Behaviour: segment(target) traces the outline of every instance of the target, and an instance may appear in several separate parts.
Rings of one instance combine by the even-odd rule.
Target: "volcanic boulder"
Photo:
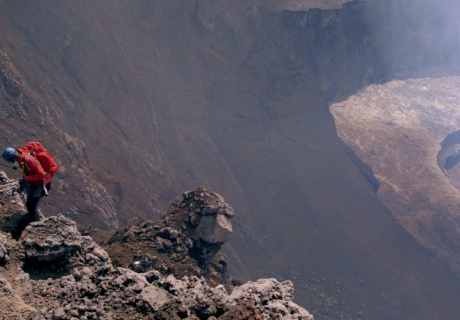
[[[236,280],[227,275],[227,264],[225,255],[219,252],[225,242],[229,240],[232,233],[232,226],[230,220],[234,215],[234,211],[224,200],[221,196],[208,188],[200,187],[194,190],[186,192],[175,200],[163,218],[155,222],[150,221],[142,222],[136,219],[131,220],[126,228],[118,231],[110,238],[105,248],[110,254],[115,265],[132,268],[144,272],[154,269],[159,271],[164,275],[172,274],[177,277],[184,276],[204,276],[215,285],[220,283],[229,284]]]
[[[182,198],[178,198],[168,211],[168,215],[165,217],[166,223],[178,226],[185,230],[187,234],[193,241],[193,245],[190,249],[191,254],[197,261],[200,266],[204,269],[210,264],[225,242],[229,240],[233,231],[231,223],[229,219],[234,216],[234,211],[224,200],[222,196],[207,188],[203,187],[184,193]]]
[[[26,228],[21,238],[24,246],[27,260],[43,262],[52,262],[67,258],[81,249],[82,245],[82,236],[78,231],[75,223],[61,215],[55,216],[33,223]]]

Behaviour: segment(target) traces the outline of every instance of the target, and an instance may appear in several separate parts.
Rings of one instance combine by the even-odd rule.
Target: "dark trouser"
[[[27,188],[27,195],[26,206],[30,220],[33,221],[39,221],[40,219],[40,212],[38,208],[38,205],[40,200],[45,194],[44,190],[42,185],[29,184]],[[51,183],[47,183],[45,187],[49,190],[51,189]]]

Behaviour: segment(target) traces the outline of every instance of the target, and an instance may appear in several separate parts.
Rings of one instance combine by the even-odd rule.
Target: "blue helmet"
[[[12,160],[16,160],[17,155],[17,151],[14,148],[8,147],[3,150],[2,155],[3,159],[7,161],[12,162]]]

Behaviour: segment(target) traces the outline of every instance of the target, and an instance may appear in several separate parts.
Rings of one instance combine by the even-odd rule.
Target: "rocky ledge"
[[[105,246],[106,250],[87,235],[82,235],[73,221],[61,215],[49,217],[41,221],[30,223],[18,234],[24,213],[23,206],[14,192],[0,193],[0,299],[1,319],[216,319],[313,319],[313,316],[293,302],[293,284],[289,281],[279,282],[274,279],[264,279],[239,285],[237,281],[226,274],[226,257],[219,252],[222,245],[229,240],[232,230],[230,219],[234,213],[222,197],[208,189],[201,187],[183,195],[174,202],[163,218],[156,222],[142,222],[134,220],[125,228],[116,232]],[[4,176],[3,184],[12,182]]]

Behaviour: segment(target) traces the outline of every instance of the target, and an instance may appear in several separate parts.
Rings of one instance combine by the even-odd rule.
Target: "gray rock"
[[[218,210],[218,208],[213,206],[209,206],[211,207],[207,207],[202,210],[202,214],[205,215],[213,214],[217,212]]]
[[[70,256],[81,249],[83,240],[81,235],[78,231],[75,223],[61,215],[50,217],[38,222],[34,222],[27,226],[21,238],[24,246],[27,260],[46,262],[56,261]]]
[[[110,263],[110,258],[106,251],[99,246],[99,245],[94,242],[92,238],[87,236],[82,236],[82,246],[81,251],[83,256],[85,260],[85,264],[97,266],[102,266]]]
[[[61,307],[55,310],[53,315],[52,320],[58,320],[65,319],[65,310]]]
[[[229,218],[233,218],[234,216],[234,212],[233,208],[229,207],[227,208],[220,208],[220,210],[216,213],[221,214],[223,214]]]
[[[249,300],[253,300],[257,308],[267,319],[276,319],[281,318],[286,320],[291,319],[313,320],[313,316],[307,311],[293,302],[293,285],[291,281],[278,282],[276,279],[270,278],[272,279],[260,279],[254,282],[249,282],[241,286],[235,288],[228,298],[228,303],[235,305],[242,301]]]
[[[4,183],[8,182],[8,177],[4,171],[0,171],[0,183]]]
[[[152,283],[158,286],[164,288],[171,294],[177,297],[183,304],[187,308],[192,310],[199,306],[224,305],[227,301],[228,295],[225,289],[222,285],[219,285],[214,288],[209,286],[208,285],[203,277],[199,278],[194,276],[190,277],[185,276],[179,280],[170,274],[167,278],[160,278]]]
[[[154,286],[145,286],[142,290],[137,297],[137,301],[145,302],[153,311],[157,311],[161,308],[166,304],[171,302],[173,298],[169,293],[164,290]]]
[[[11,284],[7,280],[3,279],[0,279],[0,295],[3,297],[17,297],[17,295]]]
[[[162,229],[161,229],[158,234],[161,237],[166,238],[164,239],[175,240],[179,236],[179,232],[173,228],[169,227],[167,227]]]
[[[0,234],[0,265],[2,265],[9,261],[9,255],[8,255],[10,248],[10,244],[6,235],[2,234]]]
[[[196,231],[199,238],[209,243],[222,243],[227,242],[230,238],[233,231],[231,223],[226,216],[220,215],[204,216],[201,220],[198,226]]]

